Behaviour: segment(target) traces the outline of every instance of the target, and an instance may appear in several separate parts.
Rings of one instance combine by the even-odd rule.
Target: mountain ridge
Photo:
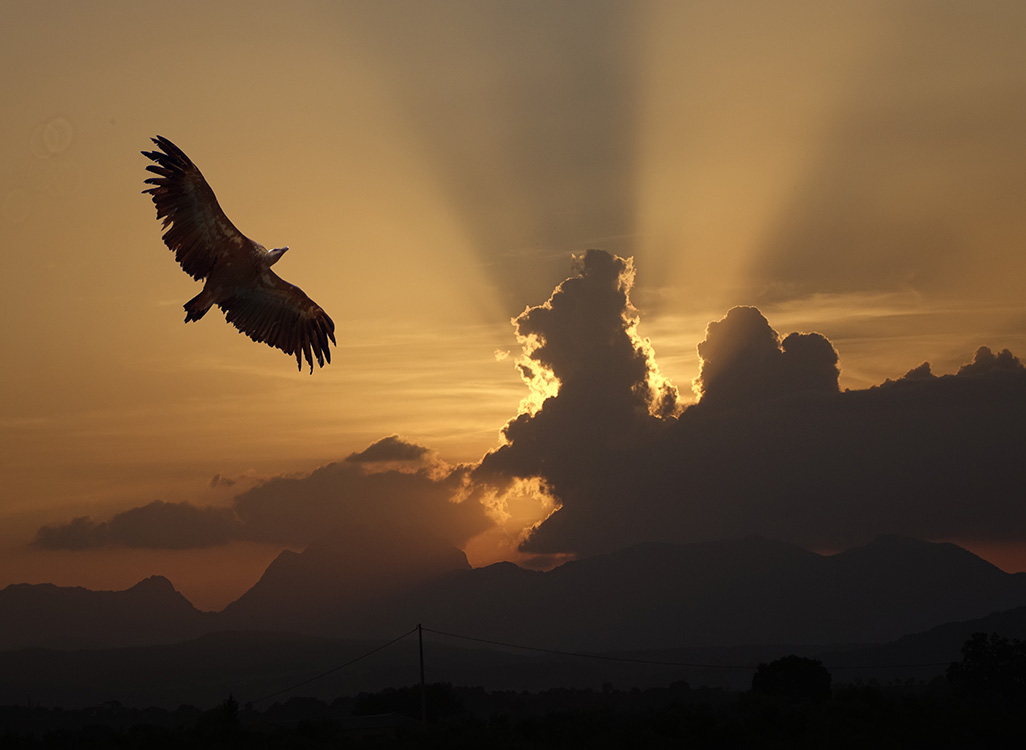
[[[0,591],[0,647],[8,649],[32,647],[95,648],[148,645],[173,642],[204,632],[212,623],[211,613],[201,612],[164,577],[155,575],[146,578],[123,591],[95,591],[80,587],[64,587],[51,584],[11,584]]]
[[[371,638],[396,629],[396,623],[430,622],[442,630],[555,649],[596,650],[739,646],[760,643],[884,643],[944,622],[973,619],[1026,604],[1026,574],[1009,574],[959,546],[890,535],[833,555],[819,554],[788,543],[756,536],[690,544],[647,542],[618,551],[567,562],[543,573],[505,562],[473,569],[456,547],[406,529],[393,538],[404,547],[404,558],[363,543],[357,532],[332,532],[300,553],[283,551],[251,589],[219,612],[200,612],[165,578],[154,575],[121,592],[93,592],[80,587],[14,584],[0,591],[0,648],[129,646],[176,642],[217,630],[289,631],[324,637]]]

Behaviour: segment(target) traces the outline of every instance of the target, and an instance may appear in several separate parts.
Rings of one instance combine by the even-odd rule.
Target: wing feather
[[[329,340],[335,344],[334,324],[330,317],[299,288],[285,281],[268,269],[264,271],[256,285],[238,290],[234,296],[219,305],[225,313],[226,320],[255,341],[263,342],[295,357],[301,371],[304,358],[312,371],[314,359],[321,367],[330,362]]]
[[[253,245],[229,220],[219,205],[214,193],[197,167],[184,152],[163,136],[151,139],[161,150],[141,153],[156,163],[147,166],[146,170],[158,176],[146,179],[145,184],[154,186],[143,191],[151,196],[156,208],[158,219],[163,221],[164,241],[186,273],[198,280],[207,277],[218,261],[249,248]]]

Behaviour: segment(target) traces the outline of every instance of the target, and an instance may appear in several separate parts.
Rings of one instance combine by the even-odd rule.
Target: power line
[[[703,668],[738,669],[752,670],[757,667],[750,665],[717,665],[642,659],[576,652],[521,645],[440,631],[424,627],[425,631],[445,636],[498,646],[551,654],[610,661],[635,663],[652,665]]]
[[[257,703],[293,690],[322,678],[358,662],[394,644],[418,631],[418,626],[391,640],[355,658],[322,673],[275,692],[254,700],[253,703]]]
[[[252,701],[257,703],[294,690],[354,664],[402,640],[415,633],[429,632],[437,635],[495,646],[570,657],[626,663],[699,669],[755,670],[759,665],[747,664],[716,664],[635,658],[602,654],[596,654],[530,646],[443,631],[418,625],[401,635],[357,657],[324,672]],[[941,662],[910,664],[862,665],[832,666],[825,667],[831,671],[857,669],[904,669],[946,666],[951,662]],[[421,640],[421,667],[423,670],[423,644]]]
[[[509,648],[559,655],[600,660],[664,666],[710,669],[733,669],[756,670],[758,665],[714,664],[644,659],[558,650],[510,643],[441,631],[423,627],[424,631],[444,636]],[[951,662],[942,662],[911,664],[866,665],[855,665],[826,667],[831,670],[861,669],[920,668],[946,666]]]

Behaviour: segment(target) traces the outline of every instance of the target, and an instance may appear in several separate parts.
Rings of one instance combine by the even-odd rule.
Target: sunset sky
[[[633,260],[630,296],[651,360],[679,392],[681,407],[694,402],[707,326],[738,305],[756,306],[781,339],[792,331],[820,333],[839,354],[839,389],[864,390],[928,362],[933,375],[955,374],[981,346],[1026,357],[1026,5],[1012,2],[434,2],[133,2],[6,3],[0,17],[0,229],[4,258],[0,433],[0,587],[16,581],[122,589],[151,574],[165,574],[199,608],[221,608],[248,588],[284,546],[301,549],[320,520],[382,524],[404,514],[465,547],[472,564],[529,557],[515,549],[519,532],[552,510],[533,497],[531,484],[475,485],[488,471],[529,474],[530,458],[510,450],[473,472],[530,395],[513,318],[547,301],[561,282],[582,271],[585,248]],[[149,139],[160,133],[195,160],[238,229],[268,247],[291,246],[275,271],[310,294],[335,320],[338,347],[324,370],[297,372],[294,360],[235,331],[218,311],[185,326],[182,305],[201,288],[174,263],[143,185]],[[963,542],[1009,570],[1026,570],[1026,531],[996,532],[1014,513],[959,534],[957,523],[920,524],[911,508],[901,526],[866,523],[864,533],[901,531]],[[128,527],[158,500],[233,530],[211,540],[127,544],[106,523],[120,517]],[[597,527],[593,535],[547,533],[532,553],[559,556],[616,546]],[[345,503],[345,513],[305,516],[293,529],[266,508],[318,494]],[[779,533],[826,548],[855,539],[754,523],[736,532]],[[571,328],[541,318],[530,323],[543,338]],[[588,278],[624,279],[616,263],[587,271]],[[1026,448],[1021,430],[1007,436],[1012,456]],[[1001,503],[1026,505],[1022,485]],[[729,535],[735,527],[709,522],[709,534]],[[399,496],[424,498],[416,511],[405,509]],[[59,541],[81,531],[84,550]]]

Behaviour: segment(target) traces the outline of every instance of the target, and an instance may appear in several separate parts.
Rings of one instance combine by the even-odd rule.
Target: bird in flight
[[[270,269],[288,250],[288,246],[270,250],[243,235],[228,219],[200,171],[184,152],[163,136],[151,139],[160,150],[141,153],[154,162],[145,168],[156,175],[144,181],[152,187],[142,191],[151,195],[159,220],[163,220],[163,240],[184,270],[196,280],[206,280],[202,291],[183,306],[186,311],[185,322],[198,321],[215,303],[225,314],[226,320],[251,338],[294,356],[301,371],[304,357],[312,374],[314,358],[321,367],[330,362],[329,341],[335,343],[334,324],[330,317],[299,288],[282,279]]]

